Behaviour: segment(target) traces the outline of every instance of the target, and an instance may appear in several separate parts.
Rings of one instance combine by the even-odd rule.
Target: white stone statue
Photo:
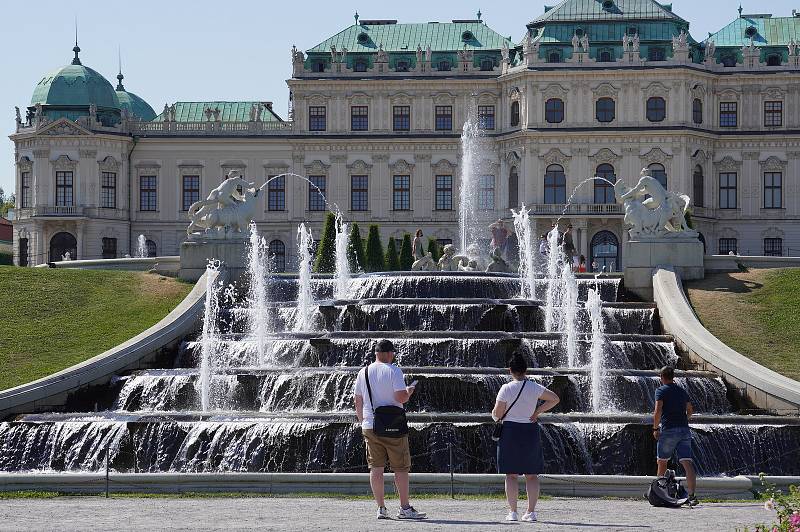
[[[634,36],[632,40],[632,51],[635,52],[639,52],[640,46],[640,38],[638,32],[634,35]]]
[[[706,60],[713,60],[715,53],[716,46],[714,41],[708,41],[708,42],[705,49],[705,56]]]
[[[423,61],[423,55],[424,53],[420,44],[419,46],[419,43],[416,52],[416,60],[418,65],[422,63]]]
[[[789,56],[791,57],[796,55],[797,53],[798,44],[792,39],[788,44],[788,48]]]
[[[337,62],[337,51],[335,45],[331,45],[330,49],[331,51],[331,63],[333,64]]]
[[[438,266],[441,271],[459,271],[459,265],[468,265],[468,258],[461,255],[456,255],[456,248],[451,244],[446,244],[443,249],[443,253],[438,262]]]
[[[22,120],[20,110],[18,106],[15,106],[15,118],[17,126],[21,126],[22,124]]]
[[[590,49],[589,43],[589,39],[587,34],[584,34],[582,38],[580,43],[583,51],[585,53],[589,53]]]
[[[627,52],[629,51],[629,47],[631,43],[630,38],[627,34],[627,33],[623,35],[622,43],[623,53]]]
[[[437,263],[433,259],[430,254],[425,254],[420,259],[415,260],[412,266],[412,271],[438,271]]]
[[[665,190],[658,180],[649,175],[649,170],[645,167],[641,172],[639,181],[635,187],[630,188],[622,181],[617,181],[614,187],[617,194],[618,202],[624,203],[625,209],[624,223],[630,227],[629,234],[632,239],[672,237],[697,237],[697,233],[689,228],[685,218],[690,206],[690,198],[686,195]]]
[[[432,50],[430,44],[426,47],[425,57],[425,61],[429,63],[431,62],[432,58]]]
[[[387,63],[388,61],[388,54],[383,48],[382,42],[381,44],[380,42],[376,55],[376,62],[383,63]]]
[[[501,50],[502,61],[505,63],[508,63],[510,54],[509,52],[509,48],[506,42],[504,40]]]
[[[238,170],[231,170],[224,181],[210,193],[207,199],[199,201],[190,206],[188,213],[190,224],[187,229],[187,235],[191,238],[220,238],[243,237],[248,229],[249,223],[254,217],[257,206],[257,198],[261,188],[255,188],[254,184],[247,182]]]
[[[574,34],[571,40],[571,41],[573,47],[573,51],[574,53],[578,53],[579,49],[580,39],[577,35],[578,34]]]

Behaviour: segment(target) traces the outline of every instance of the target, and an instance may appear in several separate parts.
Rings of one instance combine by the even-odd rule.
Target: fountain
[[[199,340],[200,360],[198,387],[200,398],[200,405],[203,412],[210,411],[210,395],[211,385],[214,369],[214,359],[216,355],[217,341],[217,325],[219,305],[218,292],[216,281],[220,266],[220,262],[209,261],[206,271],[206,284],[205,305],[202,332]]]
[[[335,279],[334,298],[339,299],[348,299],[350,291],[350,280],[351,276],[348,253],[349,226],[343,220],[341,212],[337,212],[336,217],[336,232],[335,245],[336,265],[334,279]]]
[[[250,236],[248,248],[248,261],[247,276],[249,281],[248,286],[248,298],[247,329],[249,338],[255,345],[258,365],[266,365],[268,361],[268,355],[271,350],[267,343],[268,334],[274,330],[270,318],[270,310],[268,302],[267,281],[269,258],[267,254],[267,245],[265,240],[260,237],[255,222],[250,223]]]
[[[519,211],[512,210],[515,230],[518,242],[519,264],[518,268],[521,286],[521,290],[520,295],[521,299],[527,299],[532,300],[536,298],[536,275],[534,263],[534,242],[529,215],[530,211],[523,203]]]
[[[595,289],[589,289],[586,302],[586,307],[588,311],[591,327],[590,366],[592,412],[598,413],[602,411],[604,407],[603,398],[604,346],[605,341],[604,337],[603,328],[602,302],[598,293]]]
[[[310,229],[306,227],[305,223],[301,223],[298,229],[298,293],[294,327],[293,331],[305,331],[313,329],[314,301],[314,295],[312,289],[312,268],[313,254],[312,250],[313,242],[313,236]]]
[[[141,233],[137,238],[137,246],[135,258],[147,258],[148,254],[146,242],[146,237]]]
[[[486,209],[481,209],[479,194],[479,181],[482,177],[483,161],[487,156],[487,150],[477,118],[477,107],[473,105],[470,112],[470,116],[463,126],[461,138],[461,174],[459,194],[459,242],[461,254],[468,256],[472,259],[476,259],[476,254],[485,254],[485,251],[477,247],[479,238],[486,230],[482,223],[487,221],[479,217],[479,213]]]

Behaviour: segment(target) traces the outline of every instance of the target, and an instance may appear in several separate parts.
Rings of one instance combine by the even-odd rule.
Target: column
[[[388,220],[391,210],[391,189],[392,185],[388,167],[389,157],[389,153],[374,154],[372,158],[373,162],[372,179],[370,194],[370,203],[375,206],[370,208],[373,214],[374,221],[383,221]]]
[[[73,184],[76,194],[74,200],[75,206],[94,205],[99,205],[99,179],[97,159],[97,150],[91,149],[81,149],[79,152],[80,159],[78,163],[74,178],[75,182]],[[94,197],[97,192],[97,198]]]
[[[433,179],[431,166],[432,154],[428,153],[426,154],[416,154],[414,157],[414,175],[412,179],[412,204],[414,211],[414,218],[424,220],[430,220],[432,215],[432,201],[433,193],[431,183]]]
[[[50,154],[49,148],[33,149],[34,161],[31,183],[32,189],[32,206],[48,205],[50,182],[55,178],[52,174],[49,158]]]
[[[331,205],[335,203],[341,209],[346,210],[349,204],[347,196],[350,188],[346,178],[347,170],[346,166],[347,158],[347,153],[339,153],[330,155],[331,168],[329,169],[327,189],[329,198],[327,199]]]

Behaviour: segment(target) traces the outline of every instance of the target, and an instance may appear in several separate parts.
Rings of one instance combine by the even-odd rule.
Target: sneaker
[[[522,520],[522,521],[529,522],[535,522],[537,521],[537,517],[536,512],[528,512],[523,515]]]
[[[699,504],[699,501],[694,493],[688,496],[687,503],[690,507],[693,507]]]
[[[398,519],[426,519],[426,513],[421,513],[416,511],[413,506],[408,506],[410,507],[406,509],[400,508],[397,515]]]
[[[515,511],[509,511],[509,512],[506,517],[506,521],[518,521],[518,513]]]
[[[377,519],[381,520],[382,519],[390,519],[388,512],[388,510],[384,507],[380,507],[377,512]]]

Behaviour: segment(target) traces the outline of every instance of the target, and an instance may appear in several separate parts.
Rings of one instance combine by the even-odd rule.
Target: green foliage
[[[366,255],[364,247],[364,241],[361,237],[360,233],[360,229],[357,223],[352,223],[350,233],[348,239],[347,254],[349,265],[351,272],[356,272],[365,269],[366,265]]]
[[[378,225],[370,225],[367,239],[366,250],[366,272],[374,272],[383,271],[385,268],[385,261]]]
[[[410,233],[405,233],[403,239],[401,246],[399,259],[400,265],[400,269],[407,271],[410,271],[413,265],[414,259],[412,249],[412,242]]]
[[[4,217],[7,216],[8,210],[15,208],[15,194],[6,195],[4,190],[0,186],[0,216]]]
[[[432,259],[436,262],[440,259],[442,252],[441,247],[437,241],[433,238],[429,238],[428,241],[427,252],[431,255]]]
[[[317,273],[333,273],[335,270],[336,259],[335,255],[336,221],[336,216],[332,213],[328,212],[326,217],[321,240],[317,248],[313,271]]]
[[[401,268],[400,261],[395,238],[394,237],[390,237],[387,248],[385,259],[386,271],[399,271]]]
[[[785,532],[797,532],[800,528],[800,489],[794,485],[789,486],[789,493],[785,494],[778,489],[775,484],[767,481],[764,473],[759,474],[764,490],[761,496],[766,499],[765,508],[770,511],[775,511],[777,514],[778,522],[768,525],[761,524],[756,526],[755,530],[759,532],[772,532],[776,531]]]

